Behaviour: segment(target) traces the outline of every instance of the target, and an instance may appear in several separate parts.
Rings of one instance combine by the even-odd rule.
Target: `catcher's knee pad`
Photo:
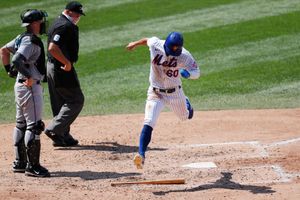
[[[43,121],[41,120],[38,121],[34,124],[28,127],[27,126],[27,130],[30,130],[33,134],[38,135],[40,135],[45,128],[45,125]]]
[[[43,121],[41,120],[37,121],[34,125],[27,127],[27,129],[25,135],[25,144],[28,149],[29,145],[35,141],[41,142],[40,141],[40,135],[45,128],[45,125]]]
[[[18,146],[20,142],[23,142],[24,140],[25,133],[26,129],[26,122],[24,121],[19,122],[19,120],[16,124],[16,127],[14,128],[13,135],[14,146]]]
[[[27,126],[26,121],[17,121],[16,124],[16,128],[17,128],[25,133]]]

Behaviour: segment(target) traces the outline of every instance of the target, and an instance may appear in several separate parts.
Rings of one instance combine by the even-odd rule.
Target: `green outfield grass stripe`
[[[81,78],[83,87],[87,88],[88,92],[96,95],[103,93],[104,94],[117,95],[127,90],[139,88],[147,83],[148,83],[148,79],[150,68],[150,64],[144,64],[142,65],[130,66],[114,70],[104,73],[94,73],[91,75]],[[92,93],[92,92],[98,85],[100,89],[97,93]],[[89,80],[98,80],[94,82],[90,82]],[[119,77],[113,79],[110,77]],[[106,87],[100,87],[104,85]]]
[[[261,95],[279,94],[281,94],[285,95],[289,92],[296,92],[300,93],[300,81],[295,81],[297,82],[287,83],[281,83],[278,85],[269,88],[264,90],[258,91],[252,94]]]
[[[135,3],[144,1],[146,0],[105,0],[98,2],[97,2],[94,0],[90,0],[89,2],[85,3],[84,4],[84,8],[86,8],[87,12],[88,12],[105,8],[118,6],[124,4],[131,3]]]
[[[232,24],[220,27],[216,27],[199,31],[187,33],[184,34],[185,40],[185,46],[193,52],[197,51],[204,52],[211,50],[220,48],[224,48],[235,45],[240,43],[247,42],[262,40],[268,38],[276,37],[282,35],[294,34],[300,32],[300,11],[293,12],[284,14],[277,16],[264,17],[264,18],[252,20],[236,24]]]
[[[298,96],[300,96],[300,90],[296,91],[289,91],[284,95],[280,94],[264,95],[246,94],[242,95],[236,94],[238,95],[212,95],[206,98],[194,98],[192,102],[193,105],[197,105],[198,110],[213,110],[236,109],[241,109],[239,108],[248,109],[269,109],[292,108],[298,108],[300,104]]]
[[[300,5],[299,0],[253,0],[249,1],[218,6],[211,8],[191,11],[186,13],[137,22],[124,25],[84,32],[81,32],[80,39],[81,49],[81,53],[88,53],[102,49],[125,45],[127,42],[138,39],[142,37],[148,37],[153,35],[160,36],[164,36],[169,32],[173,30],[184,32],[190,32],[202,30],[209,28],[227,25],[265,17],[279,15],[300,10]]]
[[[280,36],[266,39],[254,42],[248,42],[226,48],[215,50],[209,51],[203,54],[199,53],[195,53],[194,55],[201,67],[203,72],[207,74],[207,73],[219,71],[229,68],[239,66],[242,64],[246,66],[250,64],[261,62],[270,61],[277,61],[285,59],[291,57],[300,56],[300,33],[297,34]]]
[[[44,0],[40,1],[34,2],[29,2],[22,4],[14,6],[2,8],[0,8],[0,17],[4,17],[4,18],[8,15],[15,11],[20,11],[24,9],[40,7],[46,6],[53,5],[56,3],[63,2],[60,0]]]
[[[66,3],[65,1],[57,0],[43,0],[45,1],[36,2],[32,2],[20,5],[7,8],[4,8],[0,9],[0,20],[1,28],[18,24],[19,22],[19,16],[21,12],[22,11],[29,8],[33,8],[46,10],[50,18],[54,18],[60,14],[63,10]],[[105,8],[117,6],[122,4],[139,2],[145,0],[104,0],[99,2],[95,2],[95,0],[88,0],[90,1],[86,1],[82,2],[82,3],[84,7],[84,11],[87,13],[91,11],[104,9]]]
[[[182,13],[197,9],[202,9],[219,5],[234,3],[232,2],[245,1],[243,0],[203,0],[199,1],[191,0],[172,0],[174,1],[166,0],[144,0],[146,1],[132,2],[112,7],[105,9],[99,10],[92,10],[92,12],[89,12],[86,19],[80,24],[81,28],[86,31],[91,30],[97,28],[101,28],[110,27],[123,24],[132,23],[136,21],[147,20]],[[102,20],[104,19],[110,19],[108,20]]]
[[[45,0],[43,1],[35,2],[31,2],[15,6],[6,8],[1,8],[0,11],[0,20],[1,28],[2,28],[14,25],[20,24],[20,14],[23,10],[28,9],[34,8],[35,9],[41,9],[46,10],[48,11],[48,15],[49,14],[51,13],[47,10],[53,7],[51,6],[58,4],[62,2],[61,0]],[[57,15],[57,11],[59,10],[56,10],[56,12],[55,16]],[[61,10],[64,8],[62,7],[59,9]]]
[[[264,90],[277,85],[299,81],[300,68],[299,66],[300,56],[296,56],[294,57],[290,57],[286,59],[278,61],[268,61],[253,63],[246,66],[242,63],[234,68],[226,69],[218,72],[210,73],[205,76],[202,76],[202,81],[195,85],[191,85],[189,89],[203,95],[212,94],[239,94],[252,93],[258,91]]]

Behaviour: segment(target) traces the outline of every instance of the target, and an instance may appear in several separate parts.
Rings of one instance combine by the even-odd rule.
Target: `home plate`
[[[215,163],[213,162],[199,162],[197,163],[192,163],[185,165],[181,166],[183,167],[190,168],[196,168],[200,169],[201,167],[201,169],[208,168],[215,168],[217,167]]]

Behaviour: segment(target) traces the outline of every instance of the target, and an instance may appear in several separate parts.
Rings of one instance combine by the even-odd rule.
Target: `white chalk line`
[[[277,174],[280,178],[281,181],[284,182],[290,182],[291,180],[286,172],[278,165],[272,165],[272,168]]]
[[[297,138],[276,142],[266,145],[261,144],[261,142],[257,141],[241,141],[233,142],[215,143],[197,144],[192,144],[176,146],[179,148],[183,148],[198,147],[202,147],[217,146],[234,145],[251,145],[255,146],[259,145],[264,148],[272,147],[275,146],[279,146],[286,145],[292,143],[294,143],[300,141],[300,137],[298,138]]]
[[[258,142],[259,143],[256,143],[250,144],[257,149],[258,149],[260,157],[269,157],[269,154],[265,148],[264,145],[263,145]]]
[[[203,147],[216,146],[231,145],[240,145],[247,144],[251,145],[255,144],[259,144],[259,142],[257,141],[246,141],[244,142],[231,142],[219,143],[203,144],[197,144],[185,145],[182,147]]]
[[[249,145],[256,148],[259,152],[259,156],[262,157],[268,157],[269,155],[267,148],[274,147],[276,147],[286,145],[300,141],[300,137],[298,138],[290,139],[272,143],[267,145],[262,144],[258,141],[245,141],[233,142],[215,143],[201,144],[197,144],[181,145],[176,147],[179,148],[188,148],[207,147],[221,146],[240,145]]]
[[[285,140],[269,144],[270,145],[265,145],[264,147],[266,148],[280,146],[286,145],[292,143],[294,143],[300,141],[300,137],[298,138],[291,139],[289,140]]]

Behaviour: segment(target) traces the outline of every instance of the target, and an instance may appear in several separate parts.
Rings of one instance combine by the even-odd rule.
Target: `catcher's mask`
[[[28,9],[24,11],[23,11],[20,16],[22,24],[20,25],[23,27],[25,27],[29,25],[33,22],[42,20],[42,23],[40,25],[40,34],[42,34],[46,33],[46,24],[47,22],[46,17],[48,17],[48,15],[46,11],[34,9]]]
[[[183,41],[183,37],[181,33],[177,32],[171,32],[167,37],[164,44],[164,49],[168,57],[170,55],[175,56],[179,56],[182,52]]]

